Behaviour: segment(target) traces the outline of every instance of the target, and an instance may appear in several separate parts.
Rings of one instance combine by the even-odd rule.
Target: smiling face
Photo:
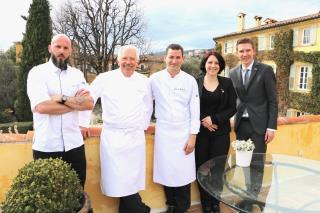
[[[254,59],[255,54],[255,50],[252,45],[253,44],[247,43],[240,43],[242,44],[238,44],[237,49],[237,53],[239,60],[240,58],[241,63],[244,67],[248,67],[252,62]]]
[[[182,64],[184,60],[184,58],[181,50],[180,49],[178,50],[172,49],[168,49],[165,59],[166,66],[168,71],[171,73],[175,73],[179,72]]]
[[[213,76],[217,76],[220,70],[220,65],[218,60],[214,55],[210,55],[207,60],[205,66],[207,76],[208,75]]]
[[[118,64],[122,73],[127,77],[130,77],[134,72],[137,66],[138,66],[139,60],[138,61],[136,50],[131,48],[129,48],[124,50],[118,59]]]

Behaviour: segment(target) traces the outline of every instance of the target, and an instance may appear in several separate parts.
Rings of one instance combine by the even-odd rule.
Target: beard
[[[66,70],[67,69],[67,65],[69,60],[69,58],[65,59],[59,59],[54,55],[52,54],[51,56],[53,64],[57,67],[62,70]]]

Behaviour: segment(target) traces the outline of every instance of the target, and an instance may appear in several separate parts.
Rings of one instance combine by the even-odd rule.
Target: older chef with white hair
[[[139,50],[134,46],[131,45],[121,46],[118,53],[117,60],[119,68],[105,73],[99,74],[90,86],[90,90],[95,102],[101,97],[103,126],[100,141],[101,185],[102,193],[107,196],[120,198],[119,213],[141,213],[150,212],[150,208],[142,202],[141,198],[138,192],[145,189],[146,169],[146,148],[145,134],[144,130],[148,128],[152,111],[152,102],[151,89],[149,83],[149,79],[145,76],[135,71],[139,61]]]

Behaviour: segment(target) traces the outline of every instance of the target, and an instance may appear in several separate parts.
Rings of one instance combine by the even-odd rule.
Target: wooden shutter
[[[311,76],[307,78],[307,90],[311,90],[312,86],[312,76]]]
[[[289,90],[294,90],[294,77],[289,77]]]
[[[311,45],[312,45],[316,44],[317,32],[317,27],[316,26],[312,26],[310,30],[311,32],[311,36],[310,41]]]
[[[293,29],[293,47],[297,47],[298,45],[298,29]]]

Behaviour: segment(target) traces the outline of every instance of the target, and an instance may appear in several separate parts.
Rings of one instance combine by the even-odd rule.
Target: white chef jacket
[[[194,78],[190,75],[181,70],[176,76],[172,78],[166,69],[153,74],[150,78],[151,82],[152,93],[155,100],[155,110],[156,124],[155,141],[154,164],[154,181],[163,185],[174,187],[183,186],[194,181],[196,177],[194,151],[188,155],[185,154],[184,149],[191,134],[197,134],[200,126],[200,112],[198,88],[197,84]]]
[[[151,90],[148,77],[135,72],[129,77],[125,77],[119,69],[99,74],[91,85],[91,89],[92,95],[95,101],[101,96],[103,127],[100,139],[101,182],[102,193],[112,197],[121,197],[130,195],[136,193],[141,190],[145,189],[146,157],[145,144],[145,138],[144,131],[148,128],[152,111],[152,101]]]
[[[35,107],[40,103],[51,99],[50,96],[59,94],[63,94],[69,96],[74,96],[79,89],[88,87],[88,86],[81,71],[75,68],[68,66],[67,70],[62,71],[53,64],[51,60],[49,62],[36,66],[29,71],[27,82],[27,91],[30,101],[33,114],[34,135],[32,149],[35,150],[45,152],[51,152],[68,151],[83,145],[83,139],[79,128],[78,115],[78,111],[74,111],[58,115],[40,114],[35,111]]]

